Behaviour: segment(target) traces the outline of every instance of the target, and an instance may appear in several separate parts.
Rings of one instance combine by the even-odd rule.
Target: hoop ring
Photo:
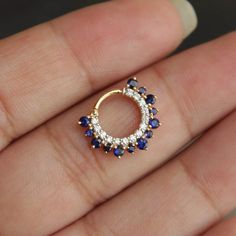
[[[84,116],[80,118],[79,123],[82,127],[86,127],[89,128],[85,131],[85,135],[93,138],[91,144],[94,149],[99,148],[103,146],[105,153],[109,153],[113,150],[114,155],[119,158],[123,156],[126,150],[130,153],[134,153],[135,149],[137,148],[141,150],[147,150],[148,144],[148,139],[152,138],[153,134],[152,129],[157,129],[160,125],[160,121],[154,116],[157,114],[158,110],[153,106],[156,101],[156,96],[152,95],[153,94],[146,95],[146,91],[147,91],[145,87],[137,88],[138,82],[136,78],[132,78],[128,80],[127,85],[123,90],[113,90],[103,95],[96,103],[92,112],[89,116]],[[121,94],[133,100],[138,106],[142,115],[141,122],[138,129],[134,133],[127,137],[119,138],[113,137],[105,132],[102,128],[100,124],[99,117],[99,108],[103,101],[109,97],[116,94]]]
[[[98,112],[98,110],[102,102],[109,97],[113,95],[120,94],[122,94],[122,90],[114,90],[112,91],[111,91],[105,94],[101,97],[100,98],[97,102],[95,106],[94,105],[94,110]]]

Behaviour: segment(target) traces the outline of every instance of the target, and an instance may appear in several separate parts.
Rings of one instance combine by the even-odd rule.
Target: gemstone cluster
[[[134,153],[136,149],[147,150],[148,146],[148,139],[151,139],[153,136],[153,129],[157,129],[161,125],[160,121],[156,117],[158,110],[153,106],[156,102],[156,96],[151,94],[147,94],[147,89],[144,87],[139,87],[138,82],[136,78],[130,78],[128,81],[126,86],[121,93],[135,101],[139,108],[141,112],[141,122],[138,128],[134,133],[127,137],[121,138],[116,138],[111,136],[104,131],[100,125],[98,112],[95,110],[88,116],[84,116],[80,118],[79,123],[82,127],[87,128],[84,135],[91,138],[91,146],[96,149],[101,148],[107,153],[113,152],[116,157],[121,158],[124,154],[126,150],[129,153]]]

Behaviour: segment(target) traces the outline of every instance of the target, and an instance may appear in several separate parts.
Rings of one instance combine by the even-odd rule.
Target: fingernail
[[[183,23],[184,33],[184,38],[185,38],[191,34],[195,29],[197,27],[198,21],[196,13],[192,5],[186,0],[170,0],[175,6],[181,17],[182,23]]]

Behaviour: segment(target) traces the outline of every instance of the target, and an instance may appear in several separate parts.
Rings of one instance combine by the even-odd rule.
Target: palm
[[[236,73],[235,32],[226,36],[173,57],[157,62],[178,46],[183,38],[181,21],[174,7],[167,0],[151,1],[138,1],[114,1],[87,8],[39,26],[0,42],[0,115],[0,210],[0,235],[7,235],[123,235],[196,235],[205,232],[235,207],[235,195],[236,165],[235,161],[236,115],[235,111]],[[143,85],[159,96],[160,117],[164,124],[151,143],[149,151],[136,153],[133,157],[125,156],[122,160],[117,160],[111,156],[105,158],[103,152],[92,151],[76,123],[79,117],[90,112],[92,106],[106,86],[122,87],[125,80],[117,85],[117,81],[135,73]],[[135,126],[136,113],[132,106],[122,99],[113,99],[102,112],[104,127],[115,135],[122,135],[131,131]],[[231,222],[219,223],[205,235],[223,235],[228,229],[231,235],[236,226]],[[186,150],[180,153],[184,146],[201,133],[205,133]]]

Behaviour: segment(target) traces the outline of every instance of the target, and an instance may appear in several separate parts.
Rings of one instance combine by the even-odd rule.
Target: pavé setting
[[[85,135],[86,136],[93,139],[91,141],[91,146],[96,149],[102,148],[105,153],[113,152],[114,156],[121,158],[125,153],[125,152],[133,154],[136,149],[143,150],[147,150],[148,146],[148,139],[153,138],[153,129],[157,129],[161,125],[160,121],[156,117],[158,110],[154,106],[157,100],[156,96],[150,94],[146,95],[147,91],[146,87],[138,87],[138,80],[134,77],[128,80],[126,87],[122,90],[114,90],[107,93],[100,98],[94,107],[93,111],[90,115],[81,117],[79,120],[79,125],[86,128]],[[121,94],[128,97],[134,101],[138,106],[140,110],[141,114],[141,122],[138,128],[134,133],[127,137],[121,138],[112,137],[103,130],[100,124],[99,119],[99,114],[98,110],[101,104],[105,99],[114,94]]]

